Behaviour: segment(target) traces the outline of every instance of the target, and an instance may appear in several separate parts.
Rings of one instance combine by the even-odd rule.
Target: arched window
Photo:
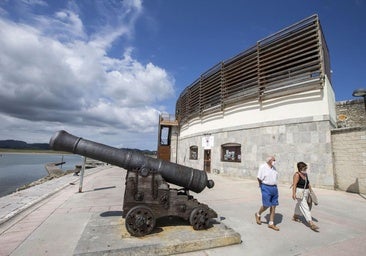
[[[190,149],[190,159],[193,160],[197,160],[198,158],[198,147],[196,146],[191,146]]]
[[[237,143],[228,143],[221,145],[221,152],[222,150],[221,157],[221,161],[230,162],[241,162],[241,145]]]

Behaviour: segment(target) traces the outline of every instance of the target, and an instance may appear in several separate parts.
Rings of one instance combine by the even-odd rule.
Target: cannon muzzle
[[[87,157],[124,168],[125,169],[138,169],[141,175],[147,176],[150,171],[160,173],[163,178],[168,182],[192,191],[199,193],[206,187],[211,188],[215,185],[212,180],[208,180],[206,172],[166,161],[146,156],[140,152],[129,149],[119,149],[102,144],[77,137],[62,130],[56,133],[50,140],[50,147],[54,150],[59,150],[81,155]]]

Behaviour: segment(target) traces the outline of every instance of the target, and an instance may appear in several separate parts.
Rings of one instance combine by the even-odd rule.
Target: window
[[[222,152],[221,157],[221,161],[232,162],[241,162],[241,145],[236,143],[226,143],[228,144],[224,144],[221,146]]]
[[[169,146],[170,144],[170,139],[171,127],[165,126],[161,126],[160,131],[160,145],[165,146]]]
[[[198,158],[198,147],[196,146],[191,146],[190,149],[190,159],[193,160],[197,160]]]

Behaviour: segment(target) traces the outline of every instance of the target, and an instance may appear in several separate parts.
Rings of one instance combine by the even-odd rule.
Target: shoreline
[[[1,156],[1,155],[12,154],[53,154],[70,155],[75,155],[73,154],[68,152],[60,151],[44,151],[46,152],[38,151],[30,151],[22,150],[16,151],[18,150],[12,151],[1,151],[4,149],[0,149],[0,158]]]
[[[26,184],[22,186],[17,188],[15,192],[19,192],[20,191],[25,190],[32,187],[37,186],[44,183],[54,179],[56,179],[69,174],[75,173],[75,171],[73,170],[67,170],[61,174],[58,175],[54,174],[50,174],[32,182]]]
[[[75,171],[75,165],[80,165],[83,163],[83,159],[74,154],[67,153],[60,151],[40,151],[16,150],[8,150],[5,152],[0,149],[0,197],[6,196],[36,185],[40,184],[64,175]],[[47,163],[58,162],[62,161],[67,161],[61,168],[63,175],[61,175],[61,172],[51,176],[45,167]],[[39,159],[37,160],[27,160],[25,159]]]

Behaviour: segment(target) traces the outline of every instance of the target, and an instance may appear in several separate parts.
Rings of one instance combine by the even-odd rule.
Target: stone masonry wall
[[[241,127],[235,130],[225,131],[210,131],[214,139],[214,145],[211,150],[211,170],[218,170],[220,173],[254,179],[256,178],[259,165],[264,162],[267,156],[271,155],[275,155],[279,172],[279,176],[280,182],[290,184],[296,168],[296,162],[303,161],[309,164],[311,181],[314,187],[320,187],[333,189],[334,185],[333,165],[332,156],[331,138],[330,134],[331,126],[329,120],[317,121],[306,119],[296,119],[286,124],[270,123],[254,128]],[[199,169],[203,169],[203,149],[201,143],[202,135],[198,135],[187,138],[180,138],[179,145],[178,163]],[[241,143],[241,162],[225,162],[221,161],[221,145],[227,143]],[[189,147],[193,145],[198,146],[198,160],[189,160]]]
[[[331,131],[334,166],[335,188],[345,191],[356,193],[366,193],[366,112],[363,98],[356,100],[342,101],[336,103],[337,127],[338,128]]]
[[[349,192],[366,194],[366,127],[356,127],[352,128],[337,129],[332,131],[332,138],[335,172],[335,188],[338,189]]]
[[[363,98],[358,100],[354,100],[342,101],[336,103],[337,126],[338,128],[355,127],[366,127],[366,115],[364,102]]]
[[[298,119],[282,123],[268,123],[253,127],[238,127],[228,130],[209,130],[210,136],[214,136],[214,145],[211,150],[211,171],[215,171],[229,175],[255,179],[259,165],[268,155],[273,154],[277,157],[278,167],[280,174],[280,181],[284,183],[291,183],[292,175],[296,167],[296,162],[303,161],[309,164],[310,176],[313,186],[334,189],[338,189],[349,192],[366,194],[366,113],[363,99],[336,102],[337,127],[332,126],[327,120],[319,121]],[[175,154],[178,163],[199,169],[203,169],[203,149],[201,143],[202,135],[194,135],[186,138],[179,138],[179,142],[173,141],[178,147],[178,158]],[[242,159],[241,163],[221,161],[221,145],[227,143],[241,143]],[[193,145],[198,146],[198,160],[189,160],[189,148]]]

